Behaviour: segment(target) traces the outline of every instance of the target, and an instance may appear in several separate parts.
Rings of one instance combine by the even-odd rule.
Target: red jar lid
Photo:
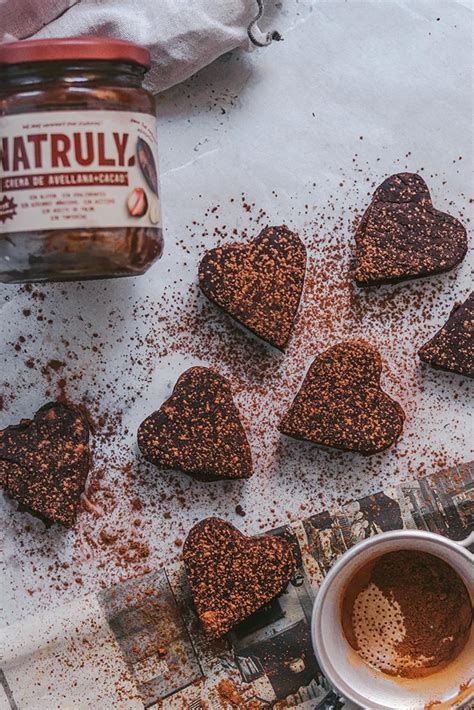
[[[149,68],[150,64],[150,53],[147,49],[128,41],[104,37],[86,36],[80,37],[22,40],[0,44],[0,64],[12,64],[51,61],[63,61],[80,59],[93,60],[126,61],[133,62]]]

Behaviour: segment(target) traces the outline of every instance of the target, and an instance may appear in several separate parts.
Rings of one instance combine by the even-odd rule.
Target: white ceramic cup
[[[378,671],[365,663],[347,641],[342,627],[341,616],[342,597],[353,574],[367,563],[386,553],[398,550],[415,550],[433,554],[446,562],[461,576],[474,601],[474,557],[466,547],[474,543],[474,533],[461,542],[456,542],[437,534],[421,531],[401,530],[378,534],[357,544],[344,553],[330,571],[319,589],[314,606],[312,620],[312,637],[314,649],[321,669],[334,687],[342,696],[363,708],[371,710],[417,710],[427,708],[434,702],[433,710],[462,707],[474,697],[474,626],[467,643],[460,655],[444,669],[423,678],[403,678],[393,677]]]

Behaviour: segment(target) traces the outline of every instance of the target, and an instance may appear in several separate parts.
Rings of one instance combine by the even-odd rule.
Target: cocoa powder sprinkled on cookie
[[[230,524],[217,518],[207,518],[193,527],[184,544],[183,555],[187,576],[199,617],[207,634],[212,637],[219,637],[283,591],[290,580],[295,568],[295,563],[291,543],[282,537],[268,535],[250,538],[246,537]]]
[[[281,350],[287,345],[302,293],[306,264],[306,251],[304,245],[296,233],[292,232],[285,226],[265,228],[249,245],[235,244],[221,246],[206,253],[199,266],[199,284],[204,294],[238,321],[264,340]]]
[[[450,270],[461,262],[467,251],[467,237],[465,228],[453,217],[434,208],[427,185],[421,176],[410,173],[400,173],[387,178],[376,190],[372,201],[364,215],[356,232],[356,256],[355,279],[359,286],[368,286],[431,275]]]
[[[420,359],[435,368],[449,371],[474,378],[474,292],[472,292],[465,302],[454,306],[446,323],[435,336],[418,351]]]
[[[233,401],[231,389],[228,380],[209,368],[193,367],[181,375],[170,398],[154,413],[142,422],[138,431],[138,445],[145,458],[160,467],[177,469],[203,480],[247,478],[253,474],[250,447],[237,410]]]
[[[51,522],[55,522],[70,527],[75,521],[81,496],[91,464],[91,455],[89,447],[89,427],[86,419],[78,409],[58,403],[50,403],[42,407],[35,415],[33,420],[24,419],[17,426],[10,426],[0,432],[0,481],[3,488],[19,503],[33,513]]]
[[[382,364],[380,355],[375,348],[361,341],[349,341],[337,345],[317,356],[311,365],[302,385],[290,409],[280,424],[280,430],[289,436],[329,447],[370,455],[386,449],[398,439],[402,432],[404,413],[400,405],[388,396],[380,387]]]

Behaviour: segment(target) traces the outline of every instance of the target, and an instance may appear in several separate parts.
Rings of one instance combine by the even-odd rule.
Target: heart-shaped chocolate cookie
[[[454,372],[474,379],[474,293],[473,291],[464,303],[455,305],[445,325],[436,333],[432,339],[419,350],[420,359],[435,368]]]
[[[247,537],[230,524],[218,518],[208,518],[195,525],[189,533],[184,545],[183,554],[187,576],[198,615],[207,634],[212,637],[220,637],[284,590],[292,577],[295,567],[295,561],[292,543],[283,537],[271,535]]]
[[[355,235],[356,251],[355,282],[360,286],[367,286],[390,283],[432,275],[450,270],[462,261],[467,251],[467,232],[457,219],[434,208],[427,185],[419,175],[410,173],[400,173],[387,178],[375,191],[373,198],[360,223]]]
[[[49,403],[38,410],[33,420],[23,419],[17,426],[10,426],[0,432],[0,485],[23,507],[44,519],[71,527],[74,523],[91,464],[91,457],[89,445],[89,428],[86,418],[78,409],[59,403]]]
[[[382,364],[380,355],[376,349],[361,341],[347,341],[332,347],[315,358],[291,407],[280,424],[280,431],[293,438],[310,441],[322,446],[369,455],[382,451],[394,443],[403,431],[404,413],[400,405],[386,394],[380,387]]]
[[[152,463],[164,468],[178,469],[200,480],[233,479],[246,478],[252,475],[252,463],[250,447],[236,407],[233,401],[230,384],[224,377],[209,368],[193,367],[183,373],[178,380],[170,397],[159,409],[142,422],[138,431],[138,445],[145,458]]]
[[[199,284],[204,294],[226,312],[258,336],[280,350],[284,350],[288,342],[302,293],[306,266],[306,249],[299,237],[285,226],[265,228],[249,245],[234,244],[218,247],[207,252],[200,263],[199,272]]]

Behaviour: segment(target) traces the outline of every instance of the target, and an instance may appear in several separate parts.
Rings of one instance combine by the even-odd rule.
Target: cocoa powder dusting
[[[427,553],[412,551],[398,551],[382,556],[375,565],[372,576],[373,582],[385,595],[389,595],[400,605],[405,621],[406,635],[399,645],[399,651],[413,659],[423,656],[428,658],[424,667],[436,669],[446,665],[457,657],[467,641],[472,621],[472,609],[468,591],[461,579],[453,569],[441,559]]]
[[[195,196],[194,219],[187,222],[161,273],[165,284],[158,295],[142,280],[9,287],[5,300],[6,321],[4,355],[15,367],[14,381],[4,376],[0,383],[1,429],[36,411],[46,401],[57,400],[79,406],[92,424],[91,444],[93,460],[77,521],[64,544],[58,544],[58,532],[22,514],[8,501],[6,511],[14,532],[14,555],[25,578],[33,578],[30,612],[42,611],[49,593],[61,604],[92,591],[173,563],[183,553],[173,540],[184,540],[192,525],[210,514],[224,517],[249,533],[261,532],[302,516],[301,500],[305,500],[304,516],[381,488],[450,467],[465,458],[462,422],[470,395],[465,381],[452,375],[421,370],[416,352],[436,331],[435,314],[445,315],[448,303],[465,300],[454,273],[400,286],[359,290],[352,281],[353,231],[383,175],[381,168],[355,154],[351,168],[342,168],[328,187],[324,179],[305,187],[306,194],[281,196],[275,188],[260,205],[248,194],[226,196],[210,205],[202,195]],[[407,417],[402,438],[387,452],[366,459],[342,453],[319,450],[309,443],[286,440],[278,433],[278,423],[291,404],[310,362],[325,349],[354,337],[362,337],[380,350],[383,363],[382,387],[402,405]],[[143,418],[166,400],[179,375],[194,364],[214,368],[229,381],[254,456],[254,477],[241,482],[200,483],[174,471],[164,474],[142,459],[136,449],[136,431]],[[298,233],[307,250],[308,260],[301,303],[284,356],[242,330],[200,293],[197,268],[206,251],[232,241],[246,245],[266,226],[283,223]],[[467,224],[464,194],[448,210]],[[390,169],[421,171],[409,154]],[[449,446],[443,435],[444,411],[450,410]],[[430,393],[429,427],[425,422],[427,389]],[[441,189],[445,176],[428,175]],[[74,580],[79,575],[84,583],[79,591]]]
[[[440,670],[453,661],[462,651],[468,639],[472,621],[472,605],[465,584],[451,566],[436,556],[412,550],[401,550],[385,554],[356,573],[346,592],[342,609],[344,630],[351,645],[358,650],[364,659],[390,675],[398,675],[404,677],[421,677]],[[368,648],[368,638],[372,640],[372,649]],[[392,649],[387,639],[395,640]],[[357,604],[365,593],[365,602]],[[377,612],[373,611],[375,599]]]

